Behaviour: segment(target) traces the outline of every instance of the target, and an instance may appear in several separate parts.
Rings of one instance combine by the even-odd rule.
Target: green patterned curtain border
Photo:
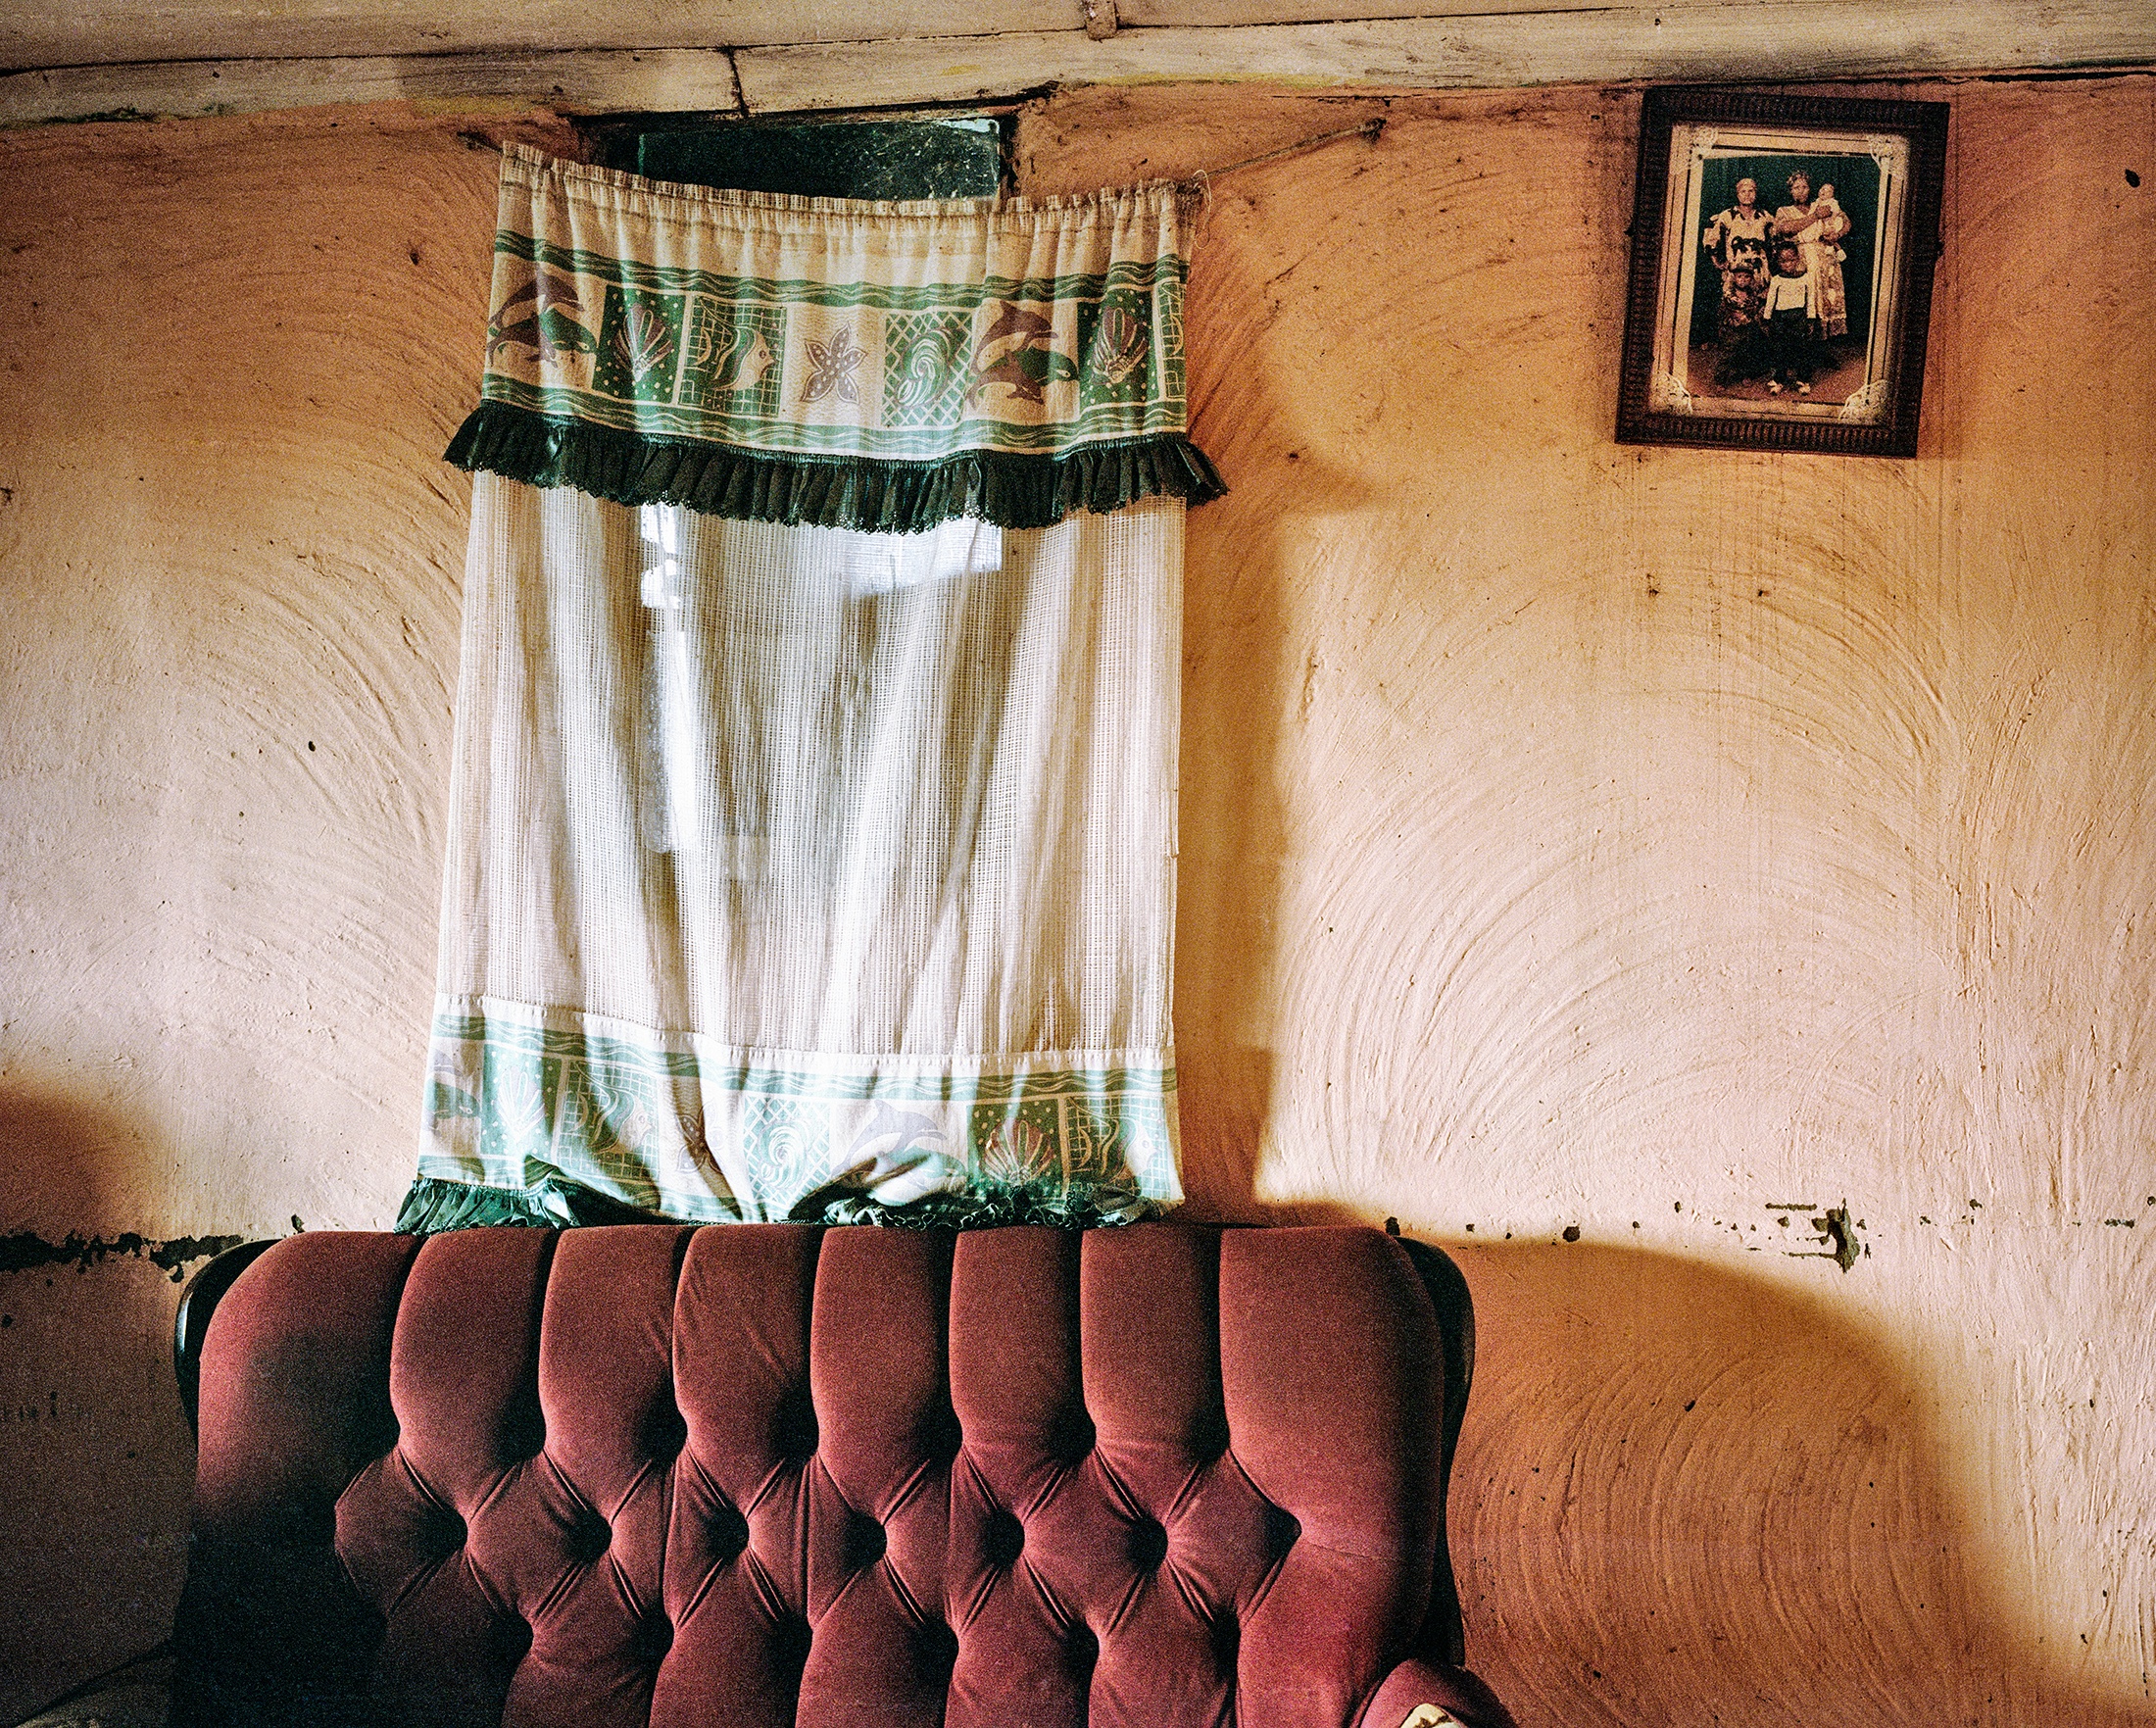
[[[446,452],[449,462],[539,485],[569,485],[623,504],[666,503],[758,520],[911,532],[965,515],[1015,527],[1046,527],[1076,509],[1112,510],[1152,495],[1202,503],[1226,488],[1189,437],[1182,337],[1183,260],[1177,189],[1163,185],[1079,200],[882,204],[692,189],[552,160],[514,146],[505,152],[482,401]]]
[[[919,532],[956,518],[970,517],[1010,528],[1050,527],[1077,510],[1108,513],[1152,496],[1174,496],[1196,505],[1223,494],[1225,486],[1207,459],[1184,437],[1151,437],[1093,446],[1048,459],[996,452],[966,452],[936,463],[905,463],[824,456],[783,456],[619,429],[487,401],[468,417],[445,454],[448,461],[470,471],[490,471],[539,487],[567,486],[623,505],[670,504],[736,519],[887,532]]]
[[[782,1218],[968,1226],[990,1222],[1116,1223],[1151,1215],[1179,1201],[1173,1062],[1071,1052],[985,1068],[863,1057],[784,1056],[714,1049],[692,1037],[491,1000],[443,1004],[434,1021],[419,1174],[396,1227],[427,1231],[497,1222],[574,1223],[652,1217],[710,1222]],[[907,1154],[938,1158],[951,1185],[899,1208],[881,1204],[852,1175],[875,1160],[903,1162]]]

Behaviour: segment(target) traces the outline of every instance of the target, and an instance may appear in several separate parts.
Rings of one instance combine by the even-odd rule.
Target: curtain
[[[398,1227],[611,1218],[1114,1222],[1179,1199],[1171,997],[1183,510],[1221,488],[1187,434],[1180,340],[1182,197],[1163,186],[1070,200],[877,203],[705,191],[557,162],[512,146],[505,158],[482,399],[448,453],[474,477],[438,982],[418,1172]]]

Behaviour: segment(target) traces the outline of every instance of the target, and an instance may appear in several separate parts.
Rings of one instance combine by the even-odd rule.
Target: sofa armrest
[[[242,1272],[273,1244],[269,1239],[239,1244],[221,1252],[194,1273],[182,1293],[175,1315],[173,1338],[173,1369],[182,1408],[192,1434],[198,1427],[201,1356],[215,1308]]]
[[[1470,1670],[1412,1657],[1398,1664],[1379,1687],[1359,1718],[1357,1728],[1441,1728],[1449,1723],[1462,1728],[1517,1728],[1512,1716],[1487,1686]]]
[[[1447,1502],[1450,1476],[1472,1382],[1475,1345],[1475,1321],[1471,1293],[1457,1265],[1440,1249],[1397,1234],[1396,1220],[1387,1219],[1387,1229],[1413,1262],[1432,1302],[1438,1319],[1444,1403],[1438,1481],[1440,1519],[1432,1580],[1432,1595],[1425,1625],[1415,1645],[1456,1668],[1465,1664],[1466,1656],[1461,1609],[1449,1554]]]

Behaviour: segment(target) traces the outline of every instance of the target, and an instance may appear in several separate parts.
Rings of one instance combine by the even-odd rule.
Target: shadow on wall
[[[129,1210],[128,1165],[139,1166],[150,1155],[144,1138],[96,1106],[44,1094],[7,1090],[0,1097],[0,1273],[30,1271],[58,1264],[82,1269],[116,1258],[145,1259],[176,1284],[182,1284],[195,1264],[245,1239],[236,1235],[150,1237],[135,1229],[95,1235],[74,1227],[35,1228],[37,1222],[57,1217],[75,1222]]]
[[[1967,1520],[1942,1482],[1940,1453],[1907,1377],[1827,1304],[1697,1259],[1586,1246],[1454,1249],[1477,1298],[1483,1350],[1453,1495],[1455,1551],[1468,1616],[1491,1669],[1502,1669],[1523,1722],[1727,1721],[1759,1728],[1883,1724],[2146,1722],[2146,1713],[2083,1695],[2010,1646],[2005,1605],[1966,1559],[1959,1535]]]
[[[1698,1259],[1592,1245],[1516,1247],[1446,1243],[1475,1296],[1478,1329],[1477,1372],[1449,1497],[1450,1545],[1465,1613],[1469,1659],[1528,1727],[1697,1722],[1759,1728],[1944,1728],[1945,1724],[2146,1725],[2147,1707],[2089,1694],[2015,1646],[2000,1592],[1967,1563],[1958,1536],[1966,1520],[1942,1479],[1939,1450],[1906,1375],[1828,1305]],[[1382,1223],[1382,1219],[1324,1204],[1272,1208],[1250,1201],[1220,1215],[1272,1223]]]
[[[1530,1728],[1689,1723],[1773,1728],[2148,1723],[2146,1708],[2089,1695],[2031,1654],[1996,1582],[1977,1575],[1958,1538],[1971,1517],[1948,1491],[1939,1448],[1910,1376],[1829,1302],[1697,1259],[1587,1244],[1532,1247],[1446,1243],[1468,1278],[1479,1312],[1478,1373],[1451,1488],[1451,1546],[1466,1620],[1469,1659]],[[1284,657],[1286,542],[1348,501],[1358,482],[1274,454],[1261,507],[1238,513],[1235,495],[1194,519],[1187,615],[1176,1011],[1188,1218],[1273,1223],[1383,1222],[1326,1202],[1270,1205],[1256,1193],[1274,1079],[1268,1037],[1288,815],[1275,774],[1301,669]],[[1279,417],[1239,410],[1223,421],[1294,438]]]
[[[1751,1728],[1936,1728],[1964,1724],[2111,1728],[2151,1720],[2146,1704],[2091,1694],[2016,1633],[2023,1616],[1962,1540],[1975,1514],[1951,1487],[1924,1397],[1903,1366],[1830,1301],[1710,1261],[1592,1244],[1530,1246],[1446,1243],[1468,1278],[1480,1321],[1477,1374],[1450,1493],[1451,1549],[1464,1608],[1469,1658],[1529,1728],[1691,1724]],[[1265,1223],[1382,1222],[1382,1216],[1321,1203],[1270,1205],[1258,1195],[1282,1003],[1277,924],[1286,862],[1326,835],[1296,831],[1284,765],[1309,755],[1295,739],[1310,608],[1286,588],[1322,566],[1328,519],[1386,507],[1361,474],[1320,465],[1314,448],[1351,449],[1347,431],[1319,439],[1298,423],[1307,402],[1268,391],[1263,364],[1281,261],[1228,223],[1225,200],[1193,269],[1190,304],[1193,425],[1236,490],[1189,519],[1176,1008],[1188,1217]],[[1810,1260],[1824,1288],[1840,1273]]]
[[[0,1235],[29,1234],[28,1227],[51,1219],[80,1220],[97,1216],[122,1180],[124,1167],[148,1157],[143,1141],[103,1109],[50,1094],[11,1088],[0,1092]]]
[[[193,1452],[172,1380],[170,1338],[179,1283],[221,1239],[157,1240],[133,1231],[102,1237],[52,1225],[112,1215],[126,1207],[130,1173],[147,1155],[141,1136],[110,1112],[51,1093],[0,1090],[0,1721],[166,1638],[183,1568]]]
[[[1358,474],[1321,460],[1290,407],[1268,399],[1261,368],[1245,368],[1199,379],[1203,411],[1223,432],[1202,440],[1225,471],[1263,479],[1191,515],[1188,521],[1177,861],[1175,1018],[1180,1092],[1201,1107],[1182,1112],[1183,1171],[1193,1217],[1242,1217],[1254,1190],[1263,1115],[1272,1091],[1273,1056],[1266,1044],[1279,950],[1276,910],[1289,840],[1289,812],[1275,770],[1306,672],[1279,652],[1291,629],[1285,588],[1294,548],[1318,521],[1367,512],[1376,498]],[[1260,332],[1237,325],[1216,336],[1218,352],[1246,353]],[[1220,321],[1226,313],[1217,305],[1201,315]]]

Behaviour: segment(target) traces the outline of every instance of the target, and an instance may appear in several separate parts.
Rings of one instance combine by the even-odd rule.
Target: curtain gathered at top
[[[399,1227],[612,1218],[1106,1222],[1142,1216],[1179,1199],[1171,993],[1183,510],[1221,488],[1188,436],[1181,345],[1182,194],[1165,185],[1072,200],[877,203],[707,191],[557,162],[513,146],[505,155],[482,400],[449,450],[474,476],[438,985],[419,1167]]]

